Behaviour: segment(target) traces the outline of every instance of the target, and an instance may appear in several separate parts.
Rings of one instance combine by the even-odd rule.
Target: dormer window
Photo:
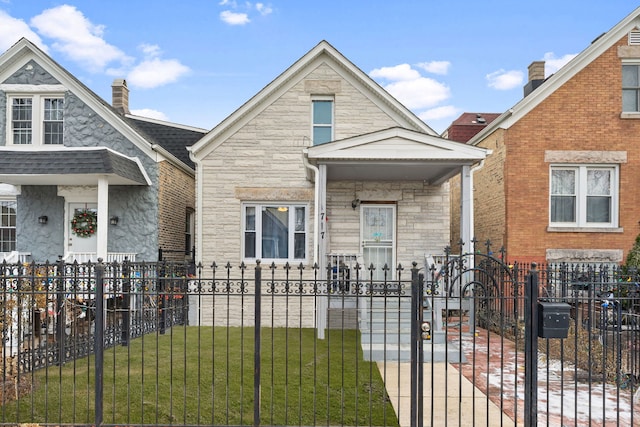
[[[63,145],[64,111],[64,97],[36,94],[9,96],[9,121],[8,138],[9,144],[18,145]]]
[[[312,131],[313,145],[319,145],[333,140],[333,97],[315,97],[312,100]]]

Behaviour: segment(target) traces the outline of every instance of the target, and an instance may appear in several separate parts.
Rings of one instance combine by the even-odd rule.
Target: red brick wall
[[[476,178],[476,189],[482,184],[484,193],[498,193],[505,187],[504,199],[505,215],[507,227],[503,227],[504,243],[507,247],[509,258],[521,261],[544,261],[547,248],[564,249],[623,249],[625,257],[640,230],[640,201],[638,187],[640,180],[640,119],[621,119],[621,61],[617,53],[617,46],[613,46],[506,131],[505,142],[507,149],[504,165],[504,182],[490,177],[495,171],[490,167],[480,172]],[[573,150],[626,151],[628,163],[620,165],[619,227],[625,232],[568,232],[548,232],[549,180],[549,164],[544,161],[545,150]],[[485,230],[492,219],[481,212],[491,209],[491,197],[485,194],[476,201],[477,222],[482,220],[483,226],[476,226],[476,235],[482,239],[484,230],[499,241],[500,232]],[[491,148],[492,135],[482,145]],[[626,36],[617,45],[627,45]]]

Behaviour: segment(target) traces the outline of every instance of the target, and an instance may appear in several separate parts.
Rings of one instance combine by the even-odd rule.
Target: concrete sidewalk
[[[454,367],[446,363],[424,363],[424,414],[423,423],[424,427],[457,426],[470,426],[475,425],[492,426],[515,425],[514,421],[506,415],[501,413],[500,409]],[[379,362],[378,367],[385,383],[388,395],[398,416],[401,427],[409,427],[411,423],[411,409],[410,402],[411,376],[409,363],[388,362],[384,363]]]

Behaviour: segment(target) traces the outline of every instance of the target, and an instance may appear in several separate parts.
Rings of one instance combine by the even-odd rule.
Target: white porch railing
[[[6,262],[11,264],[22,263],[27,263],[31,261],[31,254],[26,252],[12,251],[10,252],[0,252],[0,262],[6,261]]]
[[[352,286],[352,280],[355,285],[356,274],[355,267],[359,261],[361,265],[361,255],[350,253],[333,253],[327,255],[327,260],[329,267],[329,271],[331,275],[330,280],[330,287],[329,291],[337,293],[348,294],[355,292],[355,286]]]
[[[93,262],[97,262],[97,254],[94,252],[70,252],[63,260],[68,263],[73,263],[75,260],[79,263]],[[126,257],[129,261],[134,262],[136,261],[136,253],[125,253],[123,252],[119,253],[111,252],[107,254],[107,258],[105,261],[109,263],[114,262],[123,262]]]

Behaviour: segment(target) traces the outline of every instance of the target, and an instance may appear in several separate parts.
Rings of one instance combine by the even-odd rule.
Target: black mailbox
[[[570,315],[570,304],[559,302],[538,302],[538,336],[542,338],[567,338],[568,334]]]

